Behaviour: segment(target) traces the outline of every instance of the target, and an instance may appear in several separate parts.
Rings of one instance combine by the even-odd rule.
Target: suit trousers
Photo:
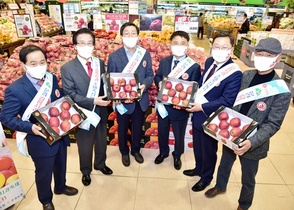
[[[254,194],[255,184],[255,177],[257,173],[258,170],[259,160],[248,159],[241,156],[239,156],[240,164],[241,162],[242,180],[242,186],[241,191],[238,202],[239,202],[240,207],[245,210],[249,208],[252,204]],[[234,163],[236,159],[236,155],[233,150],[232,150],[225,146],[223,146],[223,150],[221,159],[220,164],[218,170],[216,186],[215,187],[220,190],[225,190],[227,187],[228,180],[230,175],[233,164]]]
[[[52,177],[52,172],[54,177],[54,189],[58,192],[63,192],[66,187],[65,182],[66,184],[66,166],[67,150],[67,146],[65,142],[61,141],[59,146],[59,150],[57,151],[56,155],[48,157],[37,157],[31,156],[35,166],[35,177],[36,185],[38,196],[39,201],[43,204],[47,204],[52,202],[53,195],[51,187]]]
[[[168,143],[169,137],[170,125],[172,125],[173,132],[175,140],[175,145],[173,155],[176,158],[180,158],[181,156],[184,152],[184,144],[185,134],[188,118],[183,120],[171,120],[169,116],[164,117],[166,118],[161,118],[160,114],[159,116],[158,114],[158,140],[159,144],[160,154],[164,155],[168,155],[169,153],[169,148],[170,150]]]
[[[218,141],[216,140],[204,133],[203,129],[200,130],[193,127],[193,148],[196,165],[196,172],[198,172],[199,173],[201,177],[201,181],[208,182],[209,182],[213,179],[213,175],[217,159],[217,154],[216,154],[218,147]]]
[[[127,144],[127,133],[131,123],[132,140],[131,145],[131,154],[139,153],[140,151],[140,143],[142,136],[143,132],[142,129],[144,118],[144,113],[141,108],[139,103],[134,101],[135,105],[135,109],[133,113],[131,114],[124,114],[122,115],[117,112],[118,132],[119,148],[122,155],[128,155],[129,153],[129,148]]]
[[[102,122],[102,119],[97,126],[96,129],[92,124],[89,131],[82,129],[78,129],[75,134],[77,142],[80,164],[80,171],[81,171],[83,175],[87,175],[91,173],[92,169],[93,151],[93,146],[94,148],[94,167],[97,169],[101,169],[105,167],[106,156],[107,142],[107,133],[106,122]]]

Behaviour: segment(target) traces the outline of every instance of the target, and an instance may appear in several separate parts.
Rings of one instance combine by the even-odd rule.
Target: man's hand
[[[239,144],[239,149],[238,147],[234,148],[233,149],[236,155],[242,156],[242,155],[248,151],[251,147],[251,142],[249,140],[245,140]]]
[[[141,95],[143,95],[143,93],[146,87],[145,84],[141,84],[143,85],[140,85],[139,89],[141,90]]]
[[[35,124],[33,124],[32,129],[33,133],[36,135],[43,137],[45,140],[46,138],[46,136],[40,131],[43,129]]]
[[[161,80],[158,84],[159,89],[161,89],[162,82]]]
[[[127,99],[122,101],[125,103],[133,103],[134,101],[134,99]]]
[[[111,101],[110,100],[106,101],[102,100],[108,96],[100,96],[94,99],[94,104],[100,106],[107,106]]]
[[[202,111],[202,107],[200,103],[191,103],[189,104],[193,107],[189,108],[187,108],[186,111],[191,112],[197,112]]]

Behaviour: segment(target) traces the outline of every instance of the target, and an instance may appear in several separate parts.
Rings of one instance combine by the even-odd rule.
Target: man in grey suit
[[[105,65],[103,61],[91,55],[95,45],[95,38],[93,33],[88,29],[82,28],[73,35],[73,42],[78,53],[77,57],[65,64],[61,68],[61,73],[64,93],[69,95],[77,105],[87,110],[91,111],[88,117],[96,116],[95,120],[99,121],[99,117],[101,118],[98,125],[85,125],[85,127],[77,130],[75,136],[77,141],[80,163],[80,169],[83,175],[82,182],[85,186],[89,185],[91,182],[90,174],[92,170],[93,148],[94,147],[94,170],[100,170],[103,174],[108,175],[112,174],[112,170],[106,166],[105,162],[106,160],[106,154],[107,140],[106,136],[107,110],[107,106],[111,101],[102,100],[105,98],[101,76],[105,71]]]
[[[130,166],[129,149],[127,145],[127,132],[131,121],[132,123],[132,132],[131,153],[135,158],[138,163],[143,163],[144,161],[143,157],[140,152],[140,143],[142,136],[142,128],[144,120],[144,114],[149,105],[148,89],[153,82],[154,74],[152,70],[152,66],[150,53],[146,50],[137,45],[139,32],[139,28],[134,24],[130,22],[122,24],[120,31],[120,35],[122,36],[124,46],[120,48],[116,51],[109,55],[108,64],[107,66],[108,72],[115,72],[119,73],[124,72],[134,73],[138,75],[142,96],[140,100],[125,100],[121,102],[127,111],[125,113],[118,111],[118,107],[115,108],[118,113],[117,119],[118,123],[118,130],[119,148],[122,155],[122,162],[125,167]],[[131,63],[135,65],[127,65]]]
[[[225,146],[223,146],[222,158],[218,170],[216,186],[206,191],[205,196],[211,198],[221,193],[225,193],[232,166],[238,154],[240,160],[242,173],[242,187],[238,202],[239,202],[238,210],[244,209],[248,209],[252,204],[255,186],[255,177],[258,170],[259,160],[265,158],[269,149],[269,143],[270,139],[280,128],[290,103],[291,95],[285,83],[275,72],[274,67],[281,59],[282,46],[278,39],[272,38],[261,39],[255,49],[254,63],[256,70],[244,71],[240,92],[237,98],[234,109],[258,122],[257,132],[253,135],[239,144],[239,147],[232,150]],[[253,94],[245,94],[257,91],[255,96],[250,102],[242,101],[242,97],[238,97],[244,95],[249,96]],[[262,92],[265,87],[271,87]]]

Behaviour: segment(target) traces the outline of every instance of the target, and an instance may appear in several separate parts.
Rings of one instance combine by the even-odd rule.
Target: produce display
[[[19,178],[16,168],[13,161],[11,157],[5,154],[1,154],[0,159],[0,188],[1,188],[12,183],[13,182],[17,179]]]
[[[19,39],[17,35],[16,28],[14,23],[14,19],[11,17],[7,16],[5,17],[0,17],[0,45],[11,43],[16,41]]]
[[[53,19],[46,15],[42,13],[40,14],[35,14],[34,17],[35,19],[38,23],[41,29],[41,33],[45,33],[53,32],[57,30],[60,30],[62,27],[57,24]]]
[[[279,26],[280,29],[294,29],[294,18],[281,18]]]
[[[212,27],[216,29],[223,30],[232,30],[235,26],[235,19],[229,17],[217,15],[207,15],[204,20],[204,22],[208,24]]]

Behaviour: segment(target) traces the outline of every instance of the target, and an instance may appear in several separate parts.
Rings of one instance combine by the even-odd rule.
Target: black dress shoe
[[[197,176],[201,175],[197,172],[196,171],[195,167],[194,169],[190,169],[186,170],[183,171],[183,174],[187,176]]]
[[[182,165],[181,159],[179,158],[174,158],[174,167],[176,170],[180,170]]]
[[[164,160],[164,159],[168,157],[170,155],[164,155],[160,154],[155,158],[154,163],[157,164],[161,164]]]
[[[113,172],[109,167],[105,166],[106,167],[99,169],[101,168],[96,168],[94,167],[95,170],[99,170],[100,171],[105,175],[111,175]]]
[[[130,159],[129,155],[123,155],[122,158],[122,162],[125,167],[128,167],[130,164]]]
[[[214,187],[210,189],[205,192],[205,196],[208,198],[212,198],[218,195],[219,194],[225,193],[227,191],[225,190],[219,190],[215,187]]]
[[[198,192],[203,190],[211,183],[209,182],[205,182],[200,180],[200,181],[197,182],[192,188],[193,191]]]
[[[135,153],[133,154],[132,154],[137,162],[141,164],[144,162],[144,159],[142,155],[140,154],[142,153]]]
[[[91,184],[91,179],[89,174],[85,175],[83,175],[82,178],[82,183],[85,185],[83,186],[87,186]]]
[[[75,188],[74,187],[66,186],[65,190],[62,192],[58,192],[54,190],[54,193],[58,195],[63,194],[70,196],[76,195],[78,192],[79,191]]]
[[[43,210],[55,210],[53,203],[49,203],[47,204],[43,204]]]

